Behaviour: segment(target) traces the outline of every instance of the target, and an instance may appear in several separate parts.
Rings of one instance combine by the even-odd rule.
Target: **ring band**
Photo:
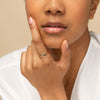
[[[45,56],[48,54],[46,53],[42,53],[44,54],[40,54],[40,57]]]

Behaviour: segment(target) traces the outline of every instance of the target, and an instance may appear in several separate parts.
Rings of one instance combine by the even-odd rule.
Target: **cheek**
[[[41,12],[41,7],[40,3],[39,3],[35,1],[34,2],[31,0],[25,0],[27,1],[25,6],[27,15],[28,17],[31,16],[36,20],[37,18],[38,20],[41,14],[38,12]],[[37,5],[38,5],[38,6],[37,7]]]
[[[72,22],[75,23],[76,27],[77,25],[80,26],[84,26],[85,24],[85,27],[88,22],[89,18],[89,13],[90,9],[89,5],[84,5],[86,4],[82,5],[80,8],[80,6],[75,8],[74,11],[71,13],[72,15],[71,14],[72,18]]]

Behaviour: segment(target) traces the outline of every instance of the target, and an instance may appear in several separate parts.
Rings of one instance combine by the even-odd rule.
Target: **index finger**
[[[33,41],[35,39],[41,39],[40,36],[38,29],[36,26],[34,19],[31,17],[29,17],[29,23],[31,31]]]
[[[39,54],[46,53],[47,53],[47,50],[40,36],[40,34],[37,27],[35,22],[33,18],[31,17],[29,17],[29,22],[32,36],[33,41],[35,45],[36,49],[37,50]]]

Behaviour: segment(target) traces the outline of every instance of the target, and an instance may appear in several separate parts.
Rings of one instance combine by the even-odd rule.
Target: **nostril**
[[[49,10],[46,12],[51,13],[51,11]]]
[[[56,11],[55,14],[60,14],[61,13],[61,11]],[[47,14],[49,14],[52,13],[50,10],[47,11]],[[54,13],[54,12],[53,13]]]
[[[61,11],[57,11],[57,13],[61,13]]]

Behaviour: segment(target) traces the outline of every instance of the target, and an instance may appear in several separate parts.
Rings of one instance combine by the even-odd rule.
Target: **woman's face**
[[[27,18],[31,17],[30,16],[34,19],[36,23],[42,39],[43,39],[44,44],[49,48],[60,48],[61,44],[63,40],[67,40],[69,44],[71,44],[75,42],[77,40],[83,35],[86,30],[88,26],[89,15],[90,13],[91,4],[91,0],[26,0],[26,8]],[[49,33],[45,32],[42,26],[49,22],[58,22],[64,24],[67,28],[62,31],[58,33]]]

